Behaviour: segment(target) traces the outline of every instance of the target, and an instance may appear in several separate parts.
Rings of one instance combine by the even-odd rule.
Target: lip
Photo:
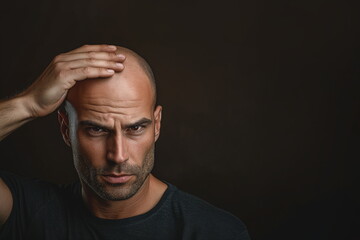
[[[133,175],[124,174],[120,175],[114,174],[105,174],[107,175],[102,175],[102,178],[107,182],[111,184],[119,184],[128,182],[132,177]]]

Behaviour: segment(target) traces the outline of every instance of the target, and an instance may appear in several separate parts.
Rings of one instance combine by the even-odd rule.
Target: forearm
[[[58,108],[65,98],[68,90],[76,84],[76,82],[88,79],[94,79],[114,76],[115,71],[121,72],[124,67],[122,63],[125,59],[125,55],[116,54],[116,47],[109,45],[84,45],[78,49],[56,56],[41,75],[26,91],[12,99],[4,101],[0,101],[0,141],[24,124],[36,117],[46,116]]]
[[[10,134],[18,128],[27,122],[33,119],[30,112],[27,107],[27,99],[23,96],[19,96],[8,100],[0,101],[0,141]]]

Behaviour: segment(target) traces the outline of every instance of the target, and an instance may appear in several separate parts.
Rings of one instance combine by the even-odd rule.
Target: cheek
[[[148,134],[135,139],[129,139],[128,142],[128,151],[131,159],[140,165],[143,161],[146,156],[152,148],[153,145],[155,140],[153,135],[149,134]]]

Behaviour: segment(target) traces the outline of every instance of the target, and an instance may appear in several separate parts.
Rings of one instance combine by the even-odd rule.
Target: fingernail
[[[107,69],[107,72],[112,73],[114,73],[114,70],[110,69]]]
[[[118,48],[116,46],[112,45],[108,45],[108,48],[112,50],[116,50]]]
[[[119,63],[114,63],[117,65],[115,66],[122,67],[123,67],[123,64]]]
[[[117,54],[116,56],[123,59],[126,57],[122,54]]]

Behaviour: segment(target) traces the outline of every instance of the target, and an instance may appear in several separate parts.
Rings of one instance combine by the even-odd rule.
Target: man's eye
[[[98,136],[99,135],[103,135],[107,133],[108,132],[104,129],[100,127],[89,127],[88,126],[87,131],[90,135]]]
[[[135,125],[137,126],[132,126],[127,129],[126,132],[129,134],[134,134],[132,135],[140,134],[145,128],[146,127],[139,125]]]
[[[134,126],[130,128],[132,131],[137,131],[142,128],[141,127],[141,126]]]

